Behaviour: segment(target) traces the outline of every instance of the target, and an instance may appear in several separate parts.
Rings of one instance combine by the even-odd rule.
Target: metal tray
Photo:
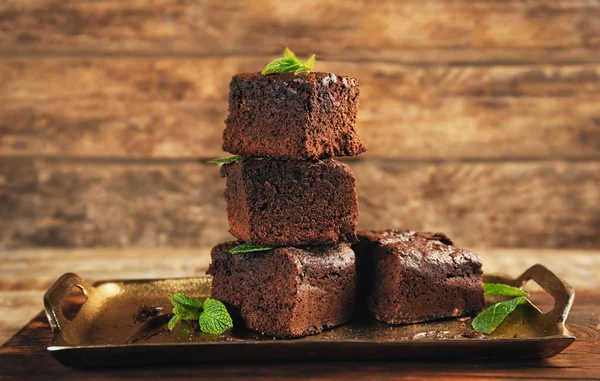
[[[535,281],[555,299],[555,305],[551,311],[544,313],[531,304],[521,305],[492,335],[482,336],[471,330],[469,318],[440,320],[436,322],[396,326],[390,326],[366,317],[316,335],[298,339],[284,340],[261,335],[246,329],[234,330],[218,337],[197,332],[183,323],[170,334],[163,326],[168,317],[153,318],[146,323],[136,323],[133,317],[140,305],[163,307],[165,315],[171,311],[167,293],[182,292],[195,297],[210,296],[211,279],[207,277],[180,279],[111,281],[98,282],[93,287],[75,274],[64,274],[44,295],[45,310],[54,334],[48,349],[62,364],[78,367],[132,366],[154,364],[221,362],[231,363],[264,361],[349,360],[385,360],[449,358],[462,359],[541,358],[552,357],[568,347],[576,338],[563,326],[574,299],[574,292],[571,286],[541,265],[534,265],[515,280],[500,276],[486,276],[486,281],[521,286],[529,280]],[[66,319],[60,305],[74,286],[80,288],[87,298],[72,320]]]

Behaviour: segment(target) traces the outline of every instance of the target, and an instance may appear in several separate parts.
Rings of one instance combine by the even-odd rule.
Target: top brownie
[[[326,73],[303,73],[296,75],[290,72],[267,75],[256,73],[243,73],[233,76],[230,86],[229,112],[224,133],[223,150],[234,154],[246,156],[262,156],[287,159],[321,159],[336,156],[355,156],[366,150],[358,135],[355,126],[358,105],[359,87],[355,78]]]

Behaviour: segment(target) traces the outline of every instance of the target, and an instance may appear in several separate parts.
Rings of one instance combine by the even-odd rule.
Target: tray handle
[[[54,332],[59,333],[65,327],[67,320],[63,313],[61,306],[62,301],[69,293],[73,287],[79,287],[88,299],[90,293],[93,289],[87,282],[77,275],[73,273],[66,273],[59,278],[48,290],[44,295],[44,307],[47,318]]]
[[[528,269],[519,277],[516,280],[517,285],[521,286],[530,280],[534,281],[553,297],[555,302],[552,310],[544,314],[561,326],[564,324],[571,309],[575,295],[574,289],[568,283],[557,276],[551,271],[541,264],[536,264]]]

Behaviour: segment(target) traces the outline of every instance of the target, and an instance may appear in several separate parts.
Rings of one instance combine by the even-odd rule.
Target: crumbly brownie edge
[[[243,169],[240,167],[244,164],[240,159],[232,163],[223,164],[222,170],[226,178],[226,189],[224,193],[226,201],[226,206],[229,226],[230,228],[229,232],[235,237],[244,241],[251,241],[250,228],[250,222],[249,207],[247,201],[246,183],[243,178]]]
[[[245,203],[229,203],[233,196],[228,195],[228,216],[232,234],[239,239],[259,245],[286,246],[295,246],[329,244],[335,244],[343,242],[355,242],[358,219],[358,201],[354,176],[349,168],[344,164],[331,159],[311,162],[300,161],[241,159],[228,166],[228,174],[238,173],[238,177],[229,179],[226,195],[235,189],[234,182],[243,181],[245,191]],[[295,198],[299,200],[307,199],[307,193],[312,189],[324,189],[328,187],[330,193],[324,197],[333,198],[334,203],[323,204],[323,214],[317,214],[314,209],[316,204],[305,205],[291,200]],[[234,220],[238,215],[244,215],[236,212],[236,208],[246,208],[248,217],[247,230],[241,230],[238,225],[243,225]],[[306,175],[311,178],[310,183],[298,183],[296,176],[302,177]],[[289,203],[281,198],[283,193],[289,198]]]

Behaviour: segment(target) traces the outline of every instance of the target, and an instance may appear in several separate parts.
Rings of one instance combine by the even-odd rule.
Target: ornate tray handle
[[[66,319],[61,308],[61,304],[64,299],[75,286],[81,289],[87,299],[93,291],[93,287],[88,284],[87,282],[77,275],[72,273],[66,273],[57,280],[44,295],[44,306],[46,315],[53,330],[56,333],[62,332],[68,323],[68,319]]]
[[[537,264],[528,269],[519,277],[514,281],[514,285],[520,287],[528,281],[533,280],[554,298],[555,304],[551,311],[544,314],[552,321],[564,328],[564,324],[571,309],[574,300],[575,294],[574,290],[571,285],[557,276],[543,265]]]

